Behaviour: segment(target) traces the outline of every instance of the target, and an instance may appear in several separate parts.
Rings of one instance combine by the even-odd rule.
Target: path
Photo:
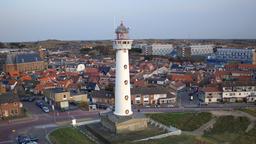
[[[192,132],[196,135],[200,135],[199,136],[203,135],[205,131],[213,127],[213,126],[216,122],[216,119],[218,118],[214,118],[212,119],[206,123],[202,125],[202,126]]]
[[[256,120],[256,117],[253,116],[245,112],[241,111],[212,111],[211,113],[216,116],[226,116],[231,115],[237,117],[245,117],[249,119],[251,123],[250,123],[245,131],[245,132],[249,132],[250,130],[254,128]]]

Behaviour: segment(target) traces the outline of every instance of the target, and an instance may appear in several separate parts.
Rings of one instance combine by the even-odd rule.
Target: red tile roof
[[[174,81],[183,81],[192,82],[193,80],[192,75],[190,74],[172,74],[171,80]]]
[[[218,89],[217,85],[216,87],[206,87],[202,89],[202,91],[207,92],[222,92]]]

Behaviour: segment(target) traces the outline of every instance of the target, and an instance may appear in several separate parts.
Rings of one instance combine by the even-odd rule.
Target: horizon
[[[113,41],[113,39],[101,39],[95,40],[97,39],[93,40],[94,39],[90,40],[91,39],[87,40],[69,40],[53,39],[45,39],[45,40],[29,41],[10,41],[8,42],[4,41],[0,41],[2,43],[33,43],[37,42],[52,41],[87,41],[85,42],[90,41]],[[193,40],[191,41],[196,40],[194,41],[201,40],[215,40],[219,41],[218,40],[222,41],[223,39],[223,41],[234,40],[240,40],[244,41],[249,40],[255,40],[256,42],[256,38],[254,39],[255,38],[251,39],[228,39],[230,38],[224,39],[226,38],[220,39],[216,39],[212,38],[210,39],[206,38],[202,39],[198,38],[199,39],[183,39],[181,38],[179,39],[180,38],[174,39],[165,38],[167,39],[152,38],[149,38],[143,39],[144,38],[140,39],[133,39],[134,41],[139,40]]]
[[[49,0],[41,1],[25,0],[23,1],[14,0],[8,1],[0,2],[0,15],[2,19],[2,24],[0,24],[0,42],[32,42],[49,40],[53,39],[65,41],[77,41],[110,40],[114,38],[114,28],[123,20],[125,25],[131,28],[130,39],[256,39],[256,19],[253,17],[256,12],[254,8],[256,1],[252,0],[224,0],[226,1],[218,0],[214,1],[208,0],[185,0],[181,1],[179,0],[167,1],[163,0],[157,1],[148,1],[144,0],[138,1],[133,0],[129,1],[123,1],[111,0],[103,2],[99,0],[93,1],[74,0],[76,1],[60,0],[51,1]]]

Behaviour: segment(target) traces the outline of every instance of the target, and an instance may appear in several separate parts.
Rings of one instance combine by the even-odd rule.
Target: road
[[[99,111],[94,111],[90,112],[86,111],[83,111],[79,109],[68,112],[58,112],[43,113],[40,111],[33,109],[30,117],[23,119],[19,120],[5,121],[0,121],[0,144],[5,144],[14,143],[16,136],[22,134],[31,134],[40,138],[39,143],[46,144],[47,142],[45,136],[53,129],[60,126],[70,124],[73,118],[83,120],[87,120],[98,119],[98,115]],[[140,108],[140,112],[146,113],[157,112],[199,112],[208,111],[225,110],[229,110],[250,107],[256,107],[256,105],[252,104],[240,103],[236,103],[232,104],[212,104],[207,106],[201,107],[196,106],[198,105],[188,105],[180,107],[170,108]],[[137,112],[137,108],[132,111]]]
[[[46,144],[47,142],[45,138],[46,134],[51,130],[56,127],[70,123],[73,118],[78,119],[97,119],[98,117],[98,113],[97,111],[91,112],[79,110],[75,110],[75,111],[68,112],[64,112],[60,113],[57,115],[57,113],[52,112],[48,114],[34,114],[32,117],[19,120],[11,121],[5,121],[0,122],[0,144],[14,143],[16,137],[21,134],[30,134],[39,138],[39,143]]]

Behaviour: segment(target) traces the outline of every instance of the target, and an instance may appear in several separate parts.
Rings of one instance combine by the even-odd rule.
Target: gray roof
[[[164,87],[156,86],[158,87],[144,87],[132,88],[131,90],[131,94],[146,94],[144,95],[149,94],[165,94],[169,93],[168,89]]]
[[[92,97],[97,97],[100,98],[98,97],[105,98],[114,98],[114,93],[112,91],[100,90],[98,91],[93,91],[92,93]]]
[[[9,54],[6,59],[6,64],[11,64],[26,63],[33,62],[42,61],[42,60],[39,55],[38,53],[16,53],[14,54]]]
[[[44,90],[52,93],[58,93],[67,92],[69,91],[67,91],[62,88],[52,88]]]
[[[126,27],[125,27],[123,23],[121,23],[120,26],[118,26],[115,32],[118,33],[128,33],[129,31],[130,30]]]

